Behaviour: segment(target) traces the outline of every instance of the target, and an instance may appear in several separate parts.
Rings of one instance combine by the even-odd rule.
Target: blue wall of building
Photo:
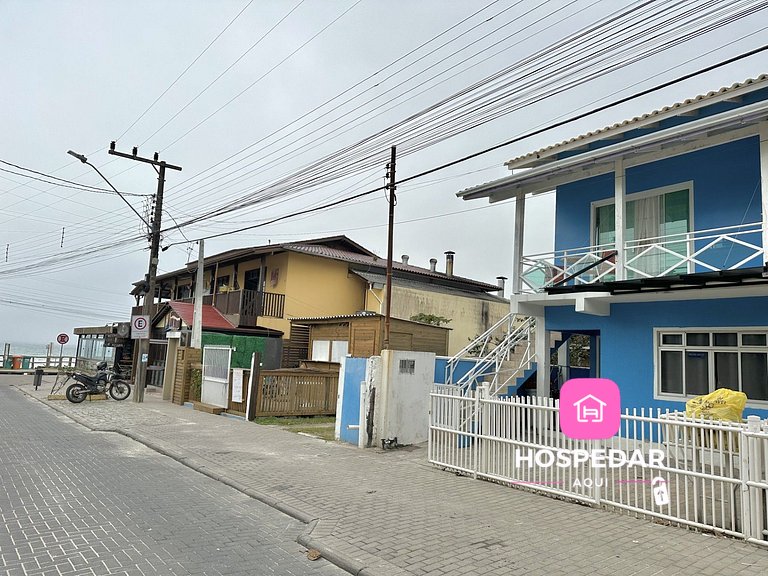
[[[694,193],[693,210],[693,230],[700,230],[760,221],[760,195],[759,142],[757,136],[627,169],[626,174],[627,198],[630,194],[692,181]],[[614,197],[614,174],[610,173],[557,187],[556,199],[555,251],[591,245],[591,202]],[[738,254],[728,245],[718,257],[732,263],[738,262]],[[743,239],[760,244],[760,235]],[[708,259],[709,264],[718,264]],[[751,266],[760,264],[751,261]]]
[[[752,298],[612,304],[610,316],[603,317],[574,312],[572,307],[561,306],[546,308],[546,325],[548,330],[560,331],[579,330],[599,330],[601,339],[600,354],[601,377],[608,378],[616,382],[621,390],[622,408],[647,407],[675,410],[684,410],[684,403],[654,400],[654,354],[653,329],[664,327],[700,327],[704,328],[729,327],[768,326],[768,297]],[[763,418],[768,417],[768,410],[758,410],[747,407],[743,415],[756,414]]]
[[[348,429],[349,425],[359,425],[360,384],[365,380],[367,358],[359,358],[345,357],[344,376],[344,381],[339,384],[343,386],[342,397],[340,440],[357,445],[359,437],[359,430],[355,429]]]

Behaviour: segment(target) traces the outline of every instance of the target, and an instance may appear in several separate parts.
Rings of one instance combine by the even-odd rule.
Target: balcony
[[[763,265],[765,250],[762,243],[762,223],[754,223],[689,232],[628,241],[624,245],[624,264],[621,270],[617,270],[616,244],[608,244],[523,256],[520,263],[521,292],[527,293],[544,292],[548,287],[584,285],[613,281],[619,279],[636,279],[702,272],[714,272]]]
[[[238,325],[242,327],[256,327],[258,317],[265,317],[282,318],[284,314],[285,295],[276,293],[251,290],[239,290],[215,294],[214,306],[224,315],[239,315]]]

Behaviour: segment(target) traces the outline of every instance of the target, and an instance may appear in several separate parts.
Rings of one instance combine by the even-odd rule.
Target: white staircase
[[[464,395],[469,390],[483,382],[488,383],[490,396],[507,395],[517,388],[519,378],[532,369],[535,360],[534,341],[535,320],[531,317],[508,314],[449,360],[446,369],[446,383],[458,386]],[[457,369],[461,360],[475,360],[474,366],[460,377]]]

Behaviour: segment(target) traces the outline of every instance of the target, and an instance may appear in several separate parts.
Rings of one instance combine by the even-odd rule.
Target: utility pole
[[[383,348],[389,350],[390,342],[391,302],[393,251],[394,211],[396,203],[395,187],[396,161],[396,146],[391,146],[391,158],[390,162],[387,166],[387,176],[388,182],[387,187],[389,191],[389,210],[388,233],[387,271],[386,276],[386,297],[385,320],[385,326]]]
[[[153,313],[153,309],[158,261],[165,175],[166,168],[181,171],[181,167],[168,164],[164,161],[159,161],[159,155],[156,151],[152,159],[139,157],[137,147],[133,147],[132,154],[123,153],[115,150],[115,141],[110,143],[109,154],[150,164],[158,174],[158,184],[151,223],[150,246],[150,257],[148,273],[146,281],[147,291],[144,297],[142,314],[150,316],[150,331],[151,329],[151,317]],[[145,390],[150,338],[139,340],[139,354],[135,381],[134,402],[143,402]]]

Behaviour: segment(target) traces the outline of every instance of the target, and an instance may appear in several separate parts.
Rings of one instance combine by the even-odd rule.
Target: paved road
[[[301,541],[321,548],[327,557],[339,562],[353,573],[375,576],[677,576],[768,575],[768,550],[733,539],[708,535],[563,501],[441,471],[427,464],[424,447],[410,450],[360,450],[242,421],[203,413],[161,401],[159,394],[147,394],[145,403],[107,401],[78,404],[45,400],[50,386],[35,393],[27,383],[23,391],[97,430],[119,430],[186,463],[303,518],[317,520]]]
[[[30,401],[16,390],[0,384],[0,575],[116,574],[305,575],[328,576],[345,573],[325,560],[309,561],[295,538],[307,528],[304,524],[120,435],[91,432],[39,403]]]

